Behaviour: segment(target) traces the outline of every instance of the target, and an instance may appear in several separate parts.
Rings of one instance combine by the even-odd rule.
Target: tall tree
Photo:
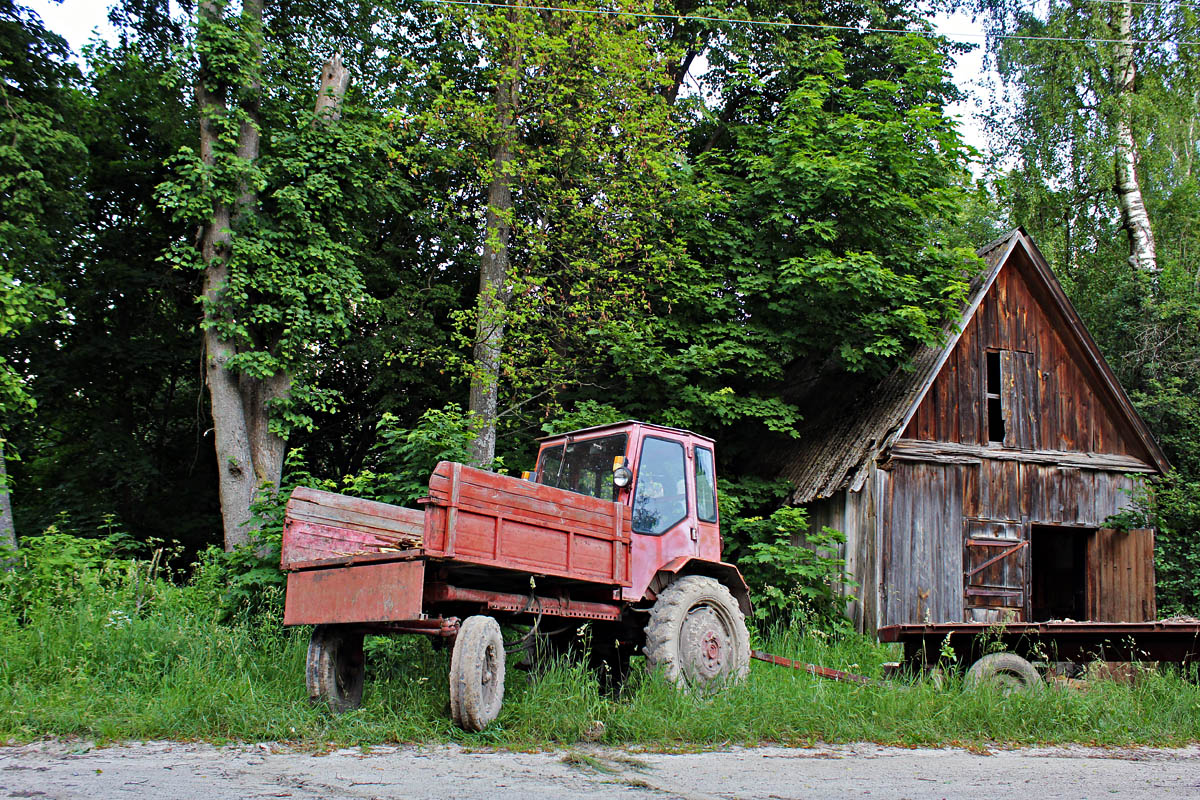
[[[489,464],[495,451],[497,425],[574,381],[571,364],[584,355],[578,348],[585,331],[613,324],[617,308],[629,309],[631,295],[642,292],[647,276],[668,271],[679,250],[671,244],[649,253],[641,248],[648,231],[665,219],[661,199],[672,149],[670,112],[658,89],[667,75],[643,20],[616,7],[610,17],[521,6],[518,1],[498,9],[451,9],[437,22],[443,40],[416,65],[410,82],[433,87],[434,97],[397,115],[402,124],[421,130],[427,148],[447,148],[457,156],[450,194],[479,199],[471,208],[477,233],[473,248],[479,253],[478,288],[473,314],[458,320],[472,360],[459,366],[470,378],[470,408],[480,429],[471,456],[476,463]],[[429,152],[423,163],[446,163],[447,155]]]
[[[1144,200],[1137,168],[1139,148],[1134,133],[1134,97],[1137,90],[1137,70],[1132,25],[1133,9],[1132,0],[1111,3],[1113,46],[1113,63],[1111,71],[1115,95],[1110,114],[1115,141],[1115,190],[1124,228],[1129,242],[1130,260],[1135,267],[1148,273],[1157,273],[1158,267],[1154,235]]]
[[[357,160],[355,149],[379,145],[364,140],[361,133],[336,122],[349,78],[339,59],[327,63],[319,90],[302,92],[311,98],[307,115],[288,102],[291,85],[271,85],[272,108],[264,107],[264,74],[278,82],[297,54],[283,47],[277,63],[267,63],[263,48],[273,23],[288,26],[295,23],[278,13],[265,19],[263,3],[247,0],[235,14],[222,2],[209,0],[198,7],[196,101],[201,121],[200,151],[183,150],[175,161],[180,180],[163,183],[159,196],[178,218],[201,223],[197,252],[176,247],[172,258],[203,270],[205,368],[211,403],[225,546],[231,548],[246,541],[255,492],[279,485],[289,425],[311,423],[302,401],[323,402],[300,375],[316,349],[345,334],[355,309],[366,302],[347,223],[363,191],[369,162]]]
[[[1047,199],[1056,202],[1062,233],[1088,246],[1112,214],[1125,234],[1129,265],[1152,276],[1160,270],[1146,176],[1142,171],[1145,150],[1159,134],[1166,115],[1157,95],[1163,80],[1178,84],[1180,64],[1196,59],[1193,47],[1180,43],[1194,27],[1195,7],[1184,2],[1139,3],[1128,0],[1057,0],[1035,5],[1004,0],[983,0],[974,6],[983,13],[992,37],[989,45],[1002,80],[1011,92],[1012,104],[997,107],[995,132],[998,150],[1018,156],[1024,176],[1017,181],[1025,186],[1037,182],[1049,187]]]

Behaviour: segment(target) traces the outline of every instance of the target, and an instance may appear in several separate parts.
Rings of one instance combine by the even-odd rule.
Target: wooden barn
[[[1103,527],[1110,516],[1128,507],[1138,482],[1166,471],[1168,464],[1031,238],[1020,228],[979,250],[987,269],[973,281],[962,319],[948,329],[946,345],[920,349],[911,364],[878,381],[848,385],[846,377],[817,383],[807,391],[805,435],[786,459],[784,473],[794,486],[793,502],[809,506],[812,524],[844,531],[846,568],[858,584],[849,610],[860,630],[872,632],[885,625],[911,623],[1072,620],[1137,621],[1154,619],[1153,530],[1117,531]]]

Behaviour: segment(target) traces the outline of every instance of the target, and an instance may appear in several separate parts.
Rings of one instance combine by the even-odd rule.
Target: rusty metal
[[[442,604],[462,603],[480,605],[490,610],[533,615],[544,614],[550,616],[585,619],[606,620],[617,620],[621,617],[622,606],[615,604],[574,600],[569,597],[559,597],[532,595],[464,588],[442,583],[431,583],[426,585],[425,596],[426,605],[432,608]]]
[[[375,626],[373,632],[392,634],[417,634],[452,639],[458,635],[460,621],[458,617],[441,618],[417,619]]]
[[[869,677],[798,661],[784,657],[767,653],[763,651],[751,650],[752,658],[776,665],[804,671],[819,677],[835,681],[859,684],[869,684],[873,682]]]
[[[366,563],[288,573],[284,625],[313,624],[338,624],[388,622],[418,619],[422,616],[422,592],[425,563],[421,560]]]

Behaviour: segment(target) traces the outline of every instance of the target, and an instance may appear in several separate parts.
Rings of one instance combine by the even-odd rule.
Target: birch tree
[[[1062,236],[1076,248],[1095,249],[1103,233],[1096,227],[1112,216],[1125,237],[1127,261],[1135,271],[1153,278],[1160,270],[1149,190],[1156,177],[1145,175],[1144,154],[1150,142],[1159,138],[1169,115],[1162,88],[1176,81],[1183,63],[1197,58],[1193,47],[1178,44],[1192,37],[1196,8],[1185,2],[1139,3],[1128,0],[1053,0],[1043,5],[986,0],[978,5],[993,36],[989,46],[1010,102],[994,108],[993,131],[998,151],[1019,159],[1017,184],[1028,188],[1037,183],[1047,188],[1045,197],[1017,199],[1017,205],[1041,216],[1057,215]]]

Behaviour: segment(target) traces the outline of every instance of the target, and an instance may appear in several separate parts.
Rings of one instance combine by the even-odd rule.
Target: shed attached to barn
[[[1104,527],[1108,517],[1129,507],[1138,483],[1169,468],[1166,459],[1102,356],[1039,250],[1023,230],[1018,229],[978,251],[987,267],[972,283],[963,316],[948,329],[945,346],[922,348],[908,365],[879,381],[849,385],[844,375],[809,388],[804,436],[787,456],[784,473],[794,486],[793,501],[810,507],[812,524],[844,531],[847,569],[858,585],[849,610],[860,630],[871,632],[885,625],[934,622],[1081,620],[1138,621],[1154,619],[1153,530],[1116,531]]]

